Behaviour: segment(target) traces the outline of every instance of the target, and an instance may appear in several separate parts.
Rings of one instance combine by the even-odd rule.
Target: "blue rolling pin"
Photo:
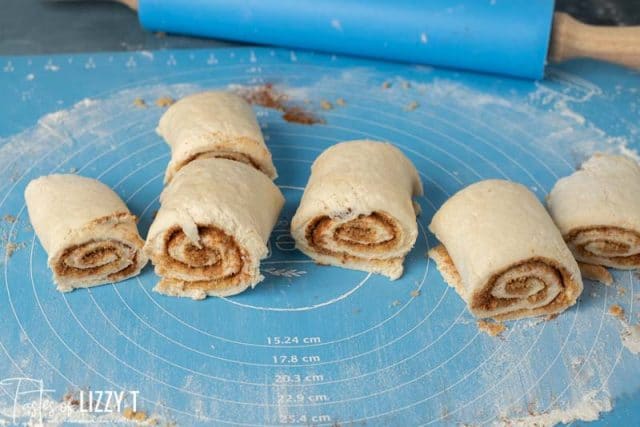
[[[596,27],[583,24],[562,13],[554,13],[554,0],[469,0],[463,1],[441,0],[119,0],[138,11],[141,25],[149,30],[195,35],[230,40],[299,48],[422,64],[426,64],[537,79],[542,78],[547,57],[558,60],[580,57],[590,57],[640,68],[640,27]]]

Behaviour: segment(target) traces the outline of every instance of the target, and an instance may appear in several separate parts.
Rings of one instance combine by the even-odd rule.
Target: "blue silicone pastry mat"
[[[499,338],[482,333],[453,289],[447,286],[425,253],[437,242],[426,228],[434,212],[452,193],[482,178],[507,178],[523,183],[542,199],[559,177],[569,174],[595,150],[637,155],[640,75],[631,71],[593,62],[577,62],[549,68],[545,82],[535,82],[281,50],[243,48],[230,50],[171,51],[0,59],[0,203],[2,246],[0,285],[0,422],[127,421],[119,414],[84,413],[63,401],[93,391],[137,391],[137,409],[160,423],[238,425],[407,425],[520,423],[540,425],[596,419],[601,424],[637,422],[640,379],[638,313],[639,278],[631,272],[614,272],[615,284],[609,287],[588,281],[577,305],[553,320],[532,319],[510,322]],[[162,296],[151,291],[157,279],[150,266],[129,281],[65,294],[56,291],[46,265],[46,255],[29,224],[22,193],[30,178],[61,171],[98,178],[116,190],[138,217],[143,236],[153,219],[170,150],[154,130],[164,108],[155,104],[162,97],[176,98],[204,89],[262,85],[268,83],[326,123],[312,126],[286,122],[279,111],[255,107],[280,175],[277,182],[288,200],[270,240],[270,256],[261,263],[266,280],[253,290],[229,299],[210,298],[199,302]],[[359,138],[394,141],[412,160],[419,170],[427,193],[421,198],[420,237],[407,259],[405,275],[399,281],[355,271],[317,266],[294,249],[288,228],[315,157],[335,142]],[[614,303],[625,309],[624,319],[608,314]]]

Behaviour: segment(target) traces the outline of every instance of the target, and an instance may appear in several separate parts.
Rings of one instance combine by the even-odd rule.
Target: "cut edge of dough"
[[[454,288],[461,297],[466,300],[466,294],[465,289],[462,283],[462,280],[457,269],[454,264],[447,250],[443,244],[439,244],[428,251],[428,256],[434,260],[437,269],[441,274],[445,282],[448,285]]]
[[[396,280],[402,276],[404,271],[403,263],[405,257],[400,257],[385,259],[369,259],[350,257],[345,256],[341,258],[337,258],[334,256],[322,254],[311,250],[296,243],[296,248],[314,260],[318,265],[328,265],[355,270],[384,275],[391,280]]]
[[[234,286],[206,289],[193,287],[191,288],[185,288],[190,282],[167,278],[162,278],[153,289],[156,292],[165,295],[175,297],[181,297],[190,298],[194,300],[203,300],[209,296],[214,297],[225,297],[240,294],[249,288],[253,288],[265,278],[259,274],[252,283],[240,283]]]
[[[611,274],[604,266],[591,264],[588,263],[578,262],[581,274],[585,279],[596,281],[605,285],[609,286],[613,284],[613,278]]]

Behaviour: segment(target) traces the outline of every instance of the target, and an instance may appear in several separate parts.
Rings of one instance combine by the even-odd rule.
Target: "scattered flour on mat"
[[[428,82],[396,76],[380,81],[378,75],[365,68],[353,68],[331,76],[326,76],[309,86],[286,88],[287,95],[294,99],[301,101],[315,98],[322,93],[348,97],[363,97],[364,101],[375,104],[381,101],[397,105],[400,109],[416,99],[421,106],[444,110],[447,119],[457,117],[459,121],[476,120],[482,127],[482,120],[485,125],[481,132],[491,131],[497,136],[512,135],[512,139],[524,137],[534,140],[536,146],[550,152],[564,156],[570,161],[572,167],[577,167],[595,152],[603,152],[627,155],[640,161],[638,151],[628,146],[629,142],[626,137],[608,134],[573,109],[572,105],[582,104],[602,95],[602,89],[579,77],[555,70],[550,72],[547,81],[534,83],[527,96],[494,94],[489,91],[481,91],[451,79],[435,78]],[[464,124],[473,131],[474,123]],[[562,84],[562,91],[556,84]],[[491,130],[486,124],[491,122]],[[408,86],[410,90],[401,89]]]
[[[197,91],[199,86],[188,84],[176,84],[174,85],[159,85],[123,90],[103,99],[83,99],[69,108],[45,115],[32,127],[18,134],[0,139],[0,164],[6,165],[1,173],[3,178],[0,188],[0,193],[33,165],[34,160],[40,159],[47,153],[52,153],[41,161],[47,165],[60,160],[60,156],[81,143],[90,142],[96,147],[111,146],[115,143],[112,136],[118,116],[133,114],[130,107],[134,99],[140,98],[153,100],[163,96],[178,98]],[[158,109],[154,112],[159,117],[163,110]]]
[[[43,397],[43,399],[25,403],[0,407],[0,425],[51,426],[60,426],[71,423],[76,424],[80,423],[85,424],[112,424],[131,423],[118,412],[111,412],[100,414],[96,413],[82,412],[77,408],[67,402],[61,401],[56,401],[50,398]]]
[[[598,397],[596,392],[589,392],[582,399],[568,408],[564,409],[553,409],[543,413],[530,415],[520,418],[508,419],[510,418],[503,418],[495,425],[514,427],[551,427],[561,423],[567,424],[576,421],[594,421],[599,419],[601,413],[608,412],[612,410],[611,400],[607,397]]]
[[[640,354],[640,324],[629,325],[626,321],[621,321],[622,325],[622,329],[621,334],[622,344],[632,353],[636,355]]]

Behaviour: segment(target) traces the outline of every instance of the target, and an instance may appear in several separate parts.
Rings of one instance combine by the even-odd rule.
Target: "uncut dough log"
[[[472,185],[456,193],[437,211],[430,225],[430,229],[444,246],[432,250],[430,254],[447,280],[466,302],[471,313],[476,317],[503,320],[558,313],[573,305],[583,289],[579,267],[546,210],[533,194],[522,185],[500,180],[486,180]]]
[[[65,292],[78,288],[93,286],[120,281],[138,274],[147,261],[147,257],[141,252],[143,242],[138,233],[135,216],[131,214],[126,205],[115,192],[97,180],[75,175],[51,175],[38,178],[30,182],[25,191],[25,199],[32,225],[41,243],[48,255],[48,263],[53,272],[53,277],[58,290]]]
[[[550,193],[547,201],[550,212],[553,218],[577,260],[586,263],[624,269],[640,269],[640,166],[633,160],[627,157],[602,154],[596,154],[582,165],[581,169],[569,176],[559,180]]]
[[[285,200],[279,189],[266,175],[243,163],[226,159],[210,158],[196,160],[183,167],[161,194],[161,206],[153,223],[150,228],[144,250],[154,264],[156,273],[162,278],[154,290],[162,294],[202,299],[208,296],[227,296],[239,293],[259,283],[263,278],[259,270],[260,260],[268,254],[267,241]]]
[[[299,206],[292,220],[291,231],[299,249],[319,263],[383,274],[394,280],[402,275],[404,258],[414,245],[418,232],[416,220],[417,208],[412,198],[423,194],[422,184],[414,165],[393,144],[364,140],[339,143],[327,149],[317,158],[312,166],[310,177]]]
[[[224,92],[208,91],[184,97],[169,107],[160,120],[157,131],[171,147],[171,159],[165,173],[165,183],[169,182],[177,171],[193,160],[206,157],[226,158],[248,164],[261,171],[274,180],[277,176],[270,152],[265,144],[263,136],[251,106],[243,99],[235,94]]]

